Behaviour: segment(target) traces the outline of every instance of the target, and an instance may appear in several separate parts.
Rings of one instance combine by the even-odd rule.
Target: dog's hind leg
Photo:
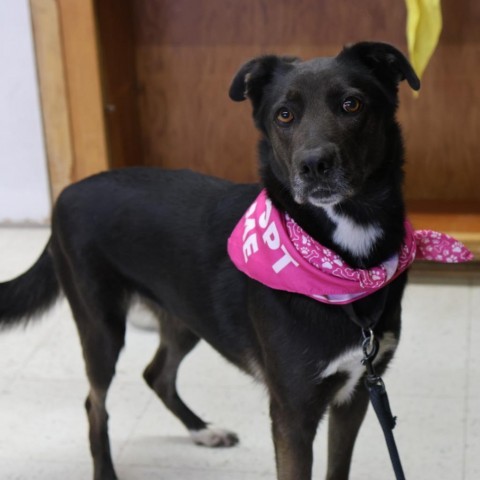
[[[347,403],[336,404],[332,403],[329,410],[328,441],[328,457],[327,480],[347,480],[349,477],[349,472],[353,450],[356,438],[366,413],[369,400],[367,391],[361,382],[357,387],[355,394]]]
[[[119,280],[104,270],[91,272],[84,261],[81,268],[77,266],[73,271],[72,266],[77,262],[71,259],[67,259],[57,252],[56,257],[57,272],[70,305],[80,338],[90,389],[85,404],[88,418],[90,447],[94,465],[94,480],[117,480],[111,456],[108,429],[108,414],[106,408],[107,393],[115,373],[115,368],[119,354],[124,344],[126,325],[126,315],[127,295]]]
[[[89,432],[90,446],[94,464],[94,480],[116,480],[116,476],[112,462],[108,430],[108,414],[106,408],[107,393],[115,372],[115,366],[124,343],[124,326],[113,331],[103,325],[96,328],[89,325],[89,331],[81,334],[84,355],[90,387],[90,391],[85,403],[89,424]],[[125,316],[118,316],[111,312],[109,318],[116,322],[125,322]]]
[[[167,407],[185,426],[189,431],[194,443],[211,447],[232,446],[238,442],[238,437],[234,433],[221,429],[208,428],[208,424],[190,410],[182,400],[178,393],[176,386],[177,375],[180,364],[185,357],[198,343],[199,337],[182,324],[178,319],[161,310],[159,314],[161,323],[160,332],[161,343],[153,359],[144,372],[144,378],[149,386],[153,389]]]
[[[94,480],[117,480],[111,456],[108,429],[108,414],[106,408],[107,393],[115,372],[115,366],[120,352],[124,344],[125,322],[125,316],[113,311],[106,314],[111,322],[118,325],[114,328],[104,322],[104,318],[97,317],[92,321],[84,321],[77,311],[75,315],[79,329],[90,389],[85,405],[89,423],[89,433],[90,447],[94,465]]]

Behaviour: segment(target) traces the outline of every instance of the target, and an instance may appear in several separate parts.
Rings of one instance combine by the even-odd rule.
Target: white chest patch
[[[344,373],[349,376],[346,382],[337,393],[332,403],[339,405],[348,402],[351,398],[360,379],[365,371],[365,367],[361,363],[363,356],[363,352],[361,346],[357,348],[348,350],[330,362],[320,375],[320,380],[339,373]],[[375,363],[381,360],[384,354],[395,349],[398,342],[393,333],[387,332],[379,342],[379,351]]]
[[[357,224],[355,221],[343,215],[336,213],[333,206],[323,207],[328,216],[336,226],[333,236],[333,240],[339,245],[350,252],[354,255],[362,257],[367,256],[370,252],[377,240],[382,237],[383,231],[379,226],[374,224],[366,226]]]

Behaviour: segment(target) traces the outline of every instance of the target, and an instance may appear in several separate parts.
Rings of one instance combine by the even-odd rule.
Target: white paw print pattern
[[[473,259],[473,255],[463,244],[452,237],[446,234],[429,230],[416,230],[414,234],[417,247],[417,258],[444,263],[458,263],[468,261]]]
[[[311,265],[324,272],[346,280],[350,280],[359,283],[362,288],[378,288],[384,285],[387,280],[387,274],[386,269],[382,266],[369,269],[355,269],[348,266],[341,257],[329,249],[320,244],[306,233],[292,218],[285,214],[285,220],[290,239],[295,248]]]

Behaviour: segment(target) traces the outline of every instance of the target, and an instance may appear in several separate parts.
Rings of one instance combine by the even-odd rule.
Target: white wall
[[[22,223],[47,223],[50,212],[50,200],[46,158],[43,137],[32,33],[32,28],[28,0],[0,0],[0,224],[5,222]]]

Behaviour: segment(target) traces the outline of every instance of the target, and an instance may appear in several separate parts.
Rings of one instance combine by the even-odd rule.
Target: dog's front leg
[[[368,407],[369,399],[367,390],[361,382],[357,387],[354,396],[346,402],[341,404],[332,403],[329,410],[328,441],[328,459],[327,480],[348,480],[353,450],[356,438]]]
[[[313,443],[319,421],[324,411],[307,405],[302,408],[288,406],[280,400],[272,399],[270,405],[270,413],[272,421],[272,431],[275,449],[277,472],[277,480],[310,480],[312,475],[313,451]]]

